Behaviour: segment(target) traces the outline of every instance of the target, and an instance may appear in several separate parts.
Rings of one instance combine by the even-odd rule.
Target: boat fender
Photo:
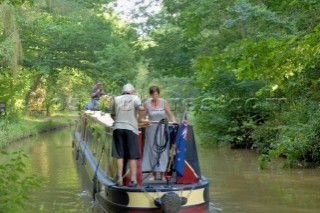
[[[76,154],[76,160],[78,160],[79,159],[80,151],[81,150],[77,149]]]
[[[181,205],[185,205],[187,202],[188,201],[186,197],[181,197]]]
[[[93,182],[93,188],[92,193],[93,201],[95,201],[95,195],[98,191],[97,187],[98,189],[98,182],[96,174],[92,180]]]
[[[86,165],[86,158],[84,154],[82,156],[82,161],[83,159],[82,164],[82,165]]]
[[[155,199],[154,202],[155,205],[161,208],[161,211],[164,213],[178,213],[179,209],[180,211],[181,205],[187,204],[187,198],[183,197],[179,197],[176,193],[172,192],[167,192],[169,193],[166,193],[160,198]]]

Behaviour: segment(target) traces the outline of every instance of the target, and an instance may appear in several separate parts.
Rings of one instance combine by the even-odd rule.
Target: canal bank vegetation
[[[119,19],[112,6],[115,0],[70,1],[61,0],[57,1],[31,0],[21,1],[5,0],[0,2],[2,20],[0,24],[0,90],[0,102],[6,104],[6,119],[19,123],[23,122],[23,116],[50,115],[56,111],[68,111],[82,108],[90,99],[88,94],[97,79],[102,81],[104,90],[109,94],[114,95],[120,94],[122,84],[130,82],[135,85],[139,96],[145,101],[148,97],[148,88],[152,83],[161,87],[161,96],[167,99],[172,107],[176,107],[175,115],[178,119],[185,104],[194,116],[193,123],[202,143],[219,143],[235,148],[253,149],[260,153],[261,165],[267,165],[270,158],[283,157],[287,160],[284,166],[289,167],[299,166],[303,162],[320,163],[320,128],[319,124],[320,82],[320,24],[320,3],[316,0],[216,0],[183,0],[149,0],[150,4],[162,4],[157,12],[150,12],[142,2],[137,0],[139,9],[129,12],[132,21],[138,20],[143,15],[145,21],[129,22]],[[6,127],[6,122],[2,122],[2,129]],[[27,127],[16,127],[22,130]]]
[[[265,168],[271,158],[285,157],[284,167],[303,167],[307,162],[320,163],[320,128],[319,124],[320,82],[320,48],[319,44],[320,36],[319,16],[320,12],[320,2],[312,0],[286,0],[282,1],[270,0],[195,1],[191,0],[178,1],[172,0],[165,0],[161,12],[151,20],[159,24],[150,31],[149,35],[154,44],[149,46],[144,53],[148,61],[150,73],[156,76],[190,76],[193,80],[189,86],[197,88],[199,93],[192,96],[192,110],[195,114],[195,127],[200,136],[203,143],[215,143],[226,144],[232,148],[243,148],[255,150],[261,154],[261,168]]]
[[[41,133],[72,125],[74,125],[76,120],[78,116],[78,112],[60,112],[50,116],[35,116],[37,117],[21,116],[19,119],[15,118],[10,119],[6,118],[0,120],[0,135],[2,136],[0,139],[0,148],[5,148],[9,144],[15,141],[23,139],[41,134]]]
[[[56,113],[50,116],[35,116],[31,117],[27,116],[22,116],[18,118],[14,117],[1,118],[0,123],[0,136],[1,134],[0,143],[0,213],[17,212],[23,212],[27,209],[32,212],[37,211],[33,205],[34,202],[30,201],[29,194],[35,188],[41,187],[46,180],[46,177],[35,174],[29,175],[25,175],[25,160],[28,156],[23,151],[19,150],[8,153],[6,150],[7,145],[16,141],[30,137],[36,136],[42,133],[75,124],[75,116],[78,116],[74,112],[60,113]]]
[[[41,176],[35,175],[30,175],[26,176],[24,173],[26,165],[25,165],[24,161],[27,156],[21,151],[10,153],[10,154],[4,151],[1,151],[0,156],[0,213],[26,212],[26,210],[35,210],[32,204],[29,199],[29,195],[31,190],[37,187],[41,187],[42,183],[47,179]]]

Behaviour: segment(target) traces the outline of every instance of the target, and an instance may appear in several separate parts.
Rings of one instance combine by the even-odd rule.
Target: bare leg
[[[131,173],[131,181],[132,181],[136,182],[137,180],[137,160],[135,159],[129,159],[129,165]]]
[[[160,175],[161,173],[161,179],[162,181],[166,181],[165,172],[161,172]]]
[[[153,178],[151,179],[156,180],[157,178],[157,172],[152,172],[152,173]]]
[[[123,173],[122,175],[123,171],[123,162],[124,164],[123,158],[118,158],[117,161],[118,180],[122,180],[121,181],[124,179],[122,177]]]

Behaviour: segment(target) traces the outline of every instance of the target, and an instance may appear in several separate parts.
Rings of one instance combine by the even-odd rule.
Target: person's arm
[[[148,104],[144,103],[143,107],[139,109],[139,121],[144,122],[145,122],[146,116],[147,112],[146,114],[147,110],[147,105]]]
[[[116,115],[116,113],[115,106],[116,108],[115,103],[115,96],[112,103],[110,115],[113,120],[115,121]]]
[[[102,90],[104,89],[99,88],[101,89],[97,89],[94,91],[92,90],[91,94],[91,98],[92,98],[97,95],[99,94],[103,95],[106,93]]]
[[[102,88],[100,94],[105,95],[106,94]]]
[[[92,90],[91,93],[91,98],[92,98],[98,94],[99,94],[99,90],[97,88],[96,90]]]
[[[171,122],[176,122],[175,118],[171,110],[170,106],[166,100],[165,102],[165,110]]]

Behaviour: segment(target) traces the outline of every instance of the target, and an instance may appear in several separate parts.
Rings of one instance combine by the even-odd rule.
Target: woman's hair
[[[151,95],[155,93],[156,91],[159,95],[160,93],[160,88],[157,86],[151,86],[149,89],[149,94]]]

